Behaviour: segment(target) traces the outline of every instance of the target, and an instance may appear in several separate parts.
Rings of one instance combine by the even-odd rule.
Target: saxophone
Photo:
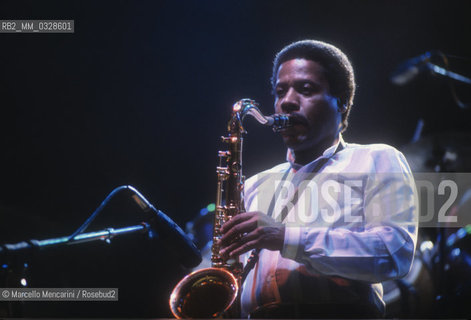
[[[219,163],[217,170],[217,183],[216,210],[214,218],[212,254],[211,259],[212,267],[198,270],[184,277],[175,287],[170,297],[170,308],[174,316],[179,319],[184,318],[217,318],[225,316],[238,317],[238,303],[235,303],[239,298],[243,267],[238,257],[225,260],[220,255],[219,241],[222,236],[220,230],[222,225],[234,216],[245,211],[243,196],[244,180],[242,173],[242,135],[246,132],[242,124],[246,115],[251,115],[260,123],[272,127],[275,132],[291,125],[291,120],[287,114],[277,114],[270,116],[264,116],[259,109],[255,100],[243,99],[233,105],[231,118],[228,124],[228,137],[222,137],[222,142],[229,144],[228,151],[218,151]],[[226,197],[223,203],[223,192]]]

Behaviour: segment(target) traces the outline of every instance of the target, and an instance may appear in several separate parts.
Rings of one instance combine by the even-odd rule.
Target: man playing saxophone
[[[320,41],[306,40],[290,44],[278,53],[274,61],[272,79],[275,113],[288,114],[296,122],[280,132],[288,149],[286,162],[250,178],[245,184],[245,212],[235,216],[222,226],[221,255],[226,258],[245,254],[259,248],[258,260],[248,274],[242,288],[241,301],[242,315],[257,318],[323,318],[381,317],[384,312],[381,281],[403,277],[409,272],[414,253],[417,236],[417,210],[415,185],[408,165],[402,154],[392,147],[382,144],[364,145],[345,143],[341,135],[346,129],[355,91],[355,84],[352,66],[346,55],[334,46]]]

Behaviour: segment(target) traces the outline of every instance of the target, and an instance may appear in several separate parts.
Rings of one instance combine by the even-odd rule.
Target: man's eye
[[[301,93],[304,95],[309,95],[313,93],[314,91],[312,87],[310,86],[303,86],[301,89]]]
[[[285,93],[285,90],[280,88],[276,89],[276,94],[278,97],[282,97]]]

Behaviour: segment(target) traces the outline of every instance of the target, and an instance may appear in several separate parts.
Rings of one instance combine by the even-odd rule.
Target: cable
[[[86,229],[93,221],[108,203],[114,196],[123,190],[127,189],[127,190],[131,189],[135,189],[130,186],[126,185],[115,188],[109,194],[104,200],[90,216],[68,239],[67,242],[71,241],[73,239],[78,235],[81,233],[86,230]]]
[[[469,103],[465,103],[460,100],[456,92],[456,90],[455,86],[453,82],[450,78],[447,78],[447,82],[450,88],[452,95],[453,99],[458,106],[462,109],[468,109],[470,105]],[[445,65],[446,69],[449,69],[449,61],[447,56],[442,52],[438,50],[434,50],[434,53],[442,58],[443,62]],[[467,58],[455,56],[447,55],[449,56],[455,58],[459,58],[465,60],[467,60]]]

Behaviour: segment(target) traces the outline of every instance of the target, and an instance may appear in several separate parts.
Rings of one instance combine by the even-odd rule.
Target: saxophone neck
[[[239,133],[244,133],[246,132],[243,126],[243,121],[246,115],[249,115],[256,119],[259,123],[271,127],[276,133],[283,129],[292,125],[294,119],[290,115],[286,114],[275,114],[268,116],[263,115],[259,108],[259,104],[255,101],[250,99],[242,99],[237,102],[233,105],[232,116],[228,126],[228,130],[231,135]]]

